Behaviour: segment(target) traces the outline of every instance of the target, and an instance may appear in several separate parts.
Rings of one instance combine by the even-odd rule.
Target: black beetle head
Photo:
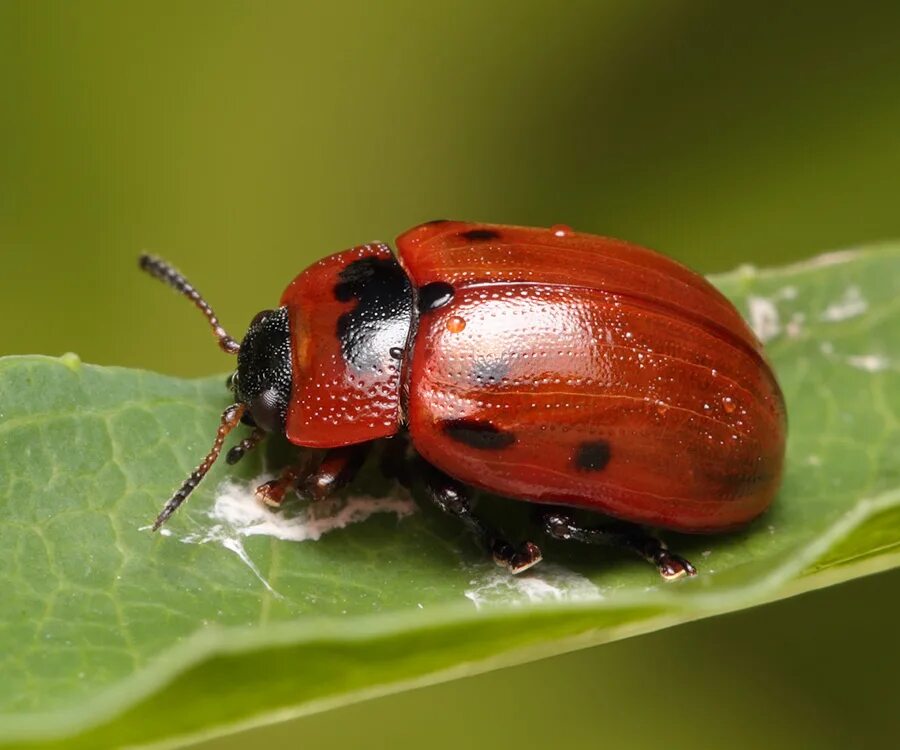
[[[246,404],[248,410],[241,420],[269,432],[283,432],[291,395],[292,375],[291,344],[287,309],[283,307],[275,310],[266,310],[257,314],[253,319],[238,351],[238,366],[228,382],[240,403]]]

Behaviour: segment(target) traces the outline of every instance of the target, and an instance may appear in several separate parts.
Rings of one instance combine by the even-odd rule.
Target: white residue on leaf
[[[770,297],[751,296],[747,299],[750,325],[761,342],[765,343],[773,339],[782,333],[783,328],[777,303],[784,300],[794,300],[798,294],[797,288],[793,286],[785,286]],[[789,333],[794,336],[799,335],[799,327],[802,322],[802,317],[793,316],[788,325]]]
[[[894,362],[889,358],[881,354],[862,354],[842,355],[835,352],[834,346],[830,341],[825,341],[820,344],[820,350],[823,355],[830,360],[843,363],[860,370],[871,373],[875,373],[895,368]]]
[[[223,537],[206,540],[204,541],[218,541],[227,549],[235,553],[238,557],[253,573],[264,586],[275,596],[279,598],[283,598],[281,594],[276,591],[262,574],[259,569],[249,556],[241,540],[235,537],[221,536]],[[189,541],[185,537],[182,541]]]
[[[828,305],[820,315],[820,320],[827,322],[837,322],[861,315],[868,310],[868,303],[863,297],[858,286],[853,285],[847,288],[841,298],[834,302]]]
[[[541,562],[539,566],[528,572],[515,576],[499,568],[470,581],[471,588],[465,591],[465,596],[478,610],[493,605],[507,605],[518,606],[537,603],[595,601],[603,598],[601,591],[592,581],[561,566]]]
[[[880,372],[888,369],[892,366],[891,362],[886,356],[871,354],[869,355],[851,355],[846,357],[847,364],[862,370],[869,372]]]
[[[750,324],[758,338],[764,343],[776,337],[781,331],[781,324],[778,310],[774,302],[770,299],[751,295],[748,299]]]
[[[215,502],[208,515],[215,523],[232,529],[240,536],[265,535],[288,541],[298,541],[316,540],[328,532],[364,521],[376,513],[395,513],[400,519],[416,511],[412,499],[404,497],[377,498],[364,496],[349,497],[345,500],[336,499],[305,505],[295,510],[289,506],[274,512],[256,499],[253,489],[266,480],[262,476],[248,483],[227,480],[219,486]]]
[[[238,556],[271,593],[279,596],[246,552],[242,539],[251,536],[269,536],[288,541],[314,541],[331,531],[364,521],[376,513],[393,513],[400,519],[416,511],[412,499],[401,497],[378,498],[363,496],[350,497],[344,500],[338,498],[293,509],[289,506],[282,510],[274,511],[261,503],[254,494],[254,489],[271,477],[261,476],[249,482],[226,480],[218,486],[214,504],[206,514],[212,523],[199,531],[180,537],[181,542],[203,544],[213,542],[218,543]]]

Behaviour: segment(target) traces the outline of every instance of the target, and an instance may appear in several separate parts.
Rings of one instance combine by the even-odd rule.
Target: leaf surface
[[[545,563],[515,579],[488,563],[453,521],[409,501],[369,468],[349,498],[313,512],[297,502],[275,517],[252,502],[251,487],[290,453],[277,443],[233,468],[221,462],[161,535],[146,528],[165,499],[208,449],[219,415],[228,402],[222,376],[191,382],[145,372],[83,365],[73,356],[0,358],[0,547],[3,600],[0,624],[0,743],[77,747],[163,743],[310,712],[415,684],[425,684],[751,606],[900,564],[900,246],[887,246],[830,254],[799,265],[765,271],[746,268],[713,279],[750,319],[764,339],[787,398],[790,429],[785,486],[771,511],[742,532],[716,537],[667,537],[701,569],[698,578],[664,585],[650,566],[613,552],[545,542]],[[522,505],[488,499],[487,510],[525,534]]]

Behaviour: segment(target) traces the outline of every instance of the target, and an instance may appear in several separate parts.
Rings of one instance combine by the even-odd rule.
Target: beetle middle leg
[[[540,515],[543,527],[546,533],[556,539],[579,541],[583,543],[607,545],[630,550],[655,566],[664,579],[673,580],[686,576],[696,575],[696,569],[688,560],[668,550],[664,542],[646,531],[638,525],[617,521],[600,528],[588,528],[578,525],[571,515],[557,510],[543,510]]]
[[[472,510],[470,489],[420,458],[419,462],[427,491],[435,504],[445,512],[460,519],[482,544],[498,565],[505,567],[513,574],[523,572],[540,562],[542,558],[541,550],[533,542],[526,542],[517,548],[500,535],[498,531],[477,516]]]
[[[284,468],[278,478],[265,483],[256,488],[255,493],[258,498],[267,505],[274,508],[280,507],[287,492],[295,489],[303,495],[315,501],[323,500],[344,487],[354,478],[365,460],[368,443],[328,449],[317,463],[306,455],[297,462]]]

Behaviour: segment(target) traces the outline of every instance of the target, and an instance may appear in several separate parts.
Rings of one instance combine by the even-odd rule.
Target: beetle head
[[[229,379],[229,385],[239,402],[248,406],[241,421],[271,432],[283,432],[291,393],[292,370],[290,338],[287,309],[283,307],[274,310],[264,310],[254,317],[238,351],[238,367]]]

